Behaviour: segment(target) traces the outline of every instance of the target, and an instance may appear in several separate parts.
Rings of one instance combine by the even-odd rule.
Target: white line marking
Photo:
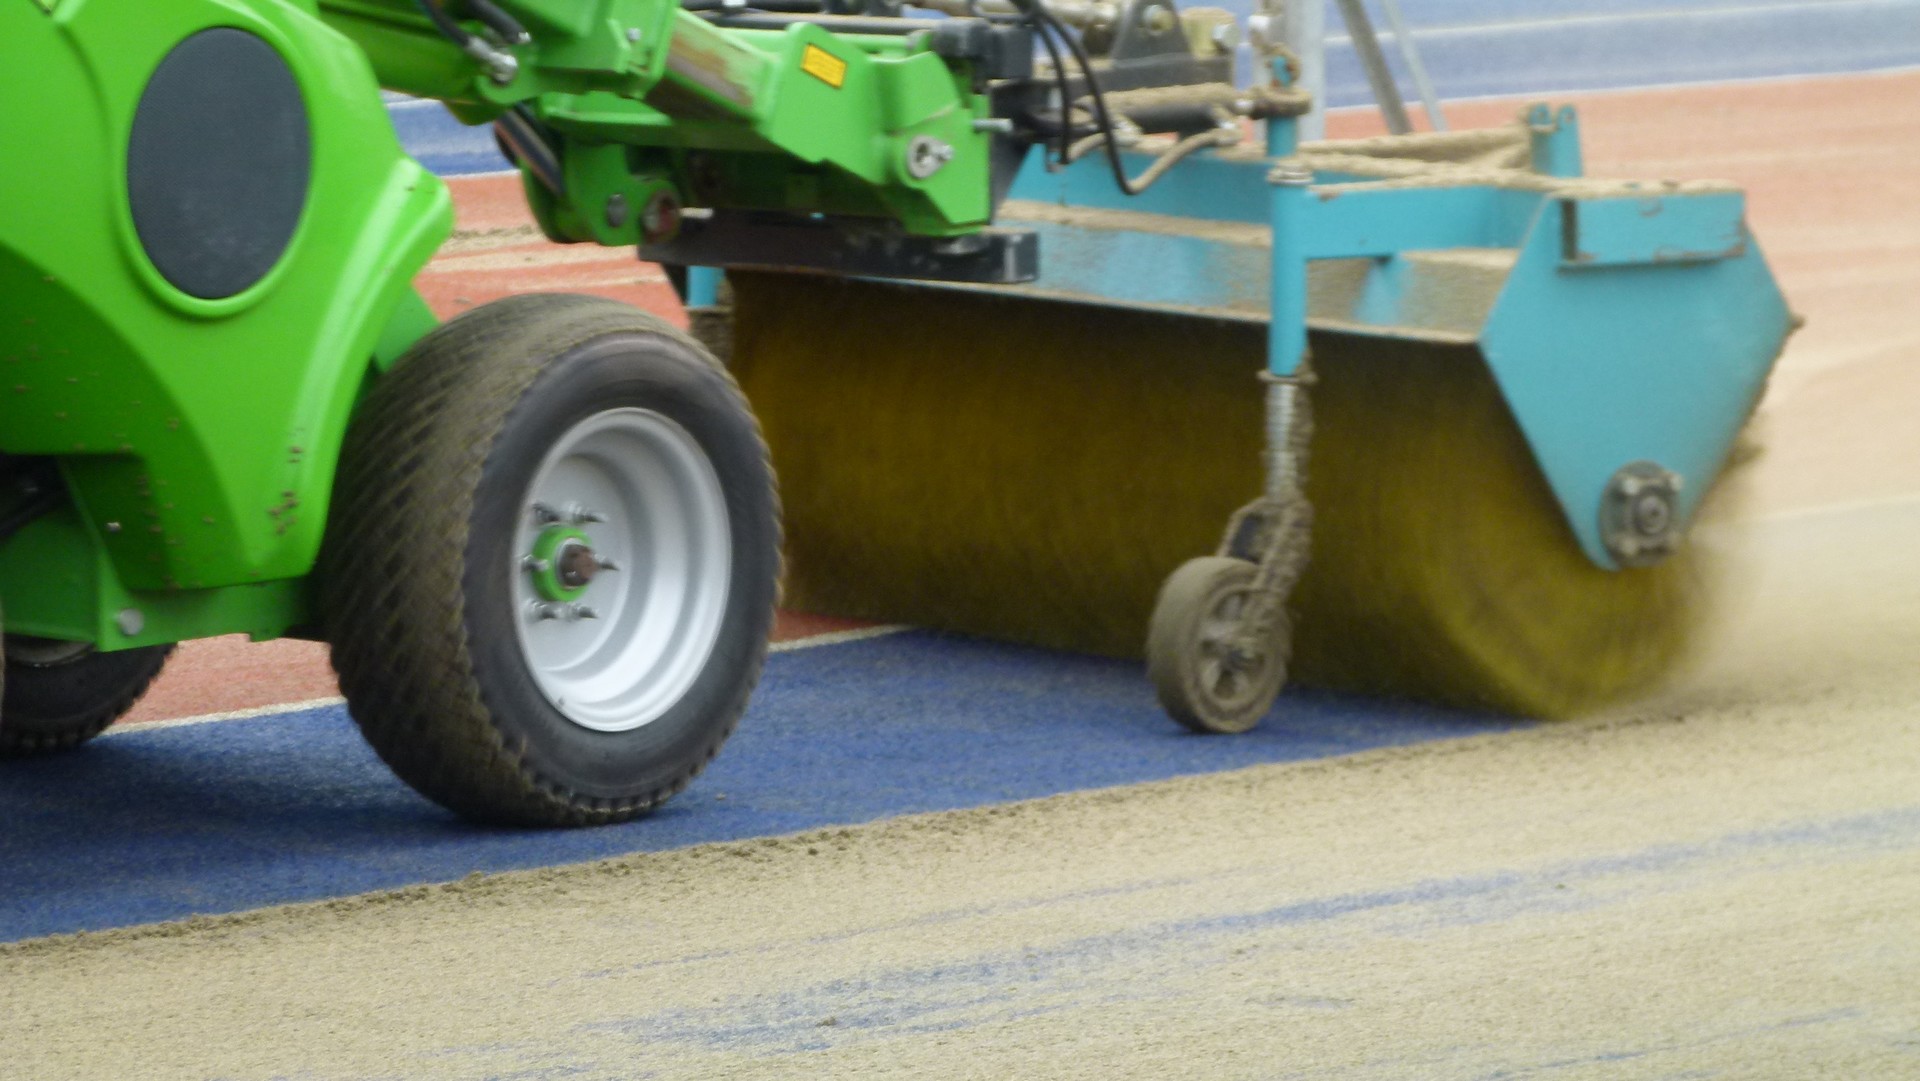
[[[1512,101],[1557,101],[1562,98],[1617,97],[1657,91],[1747,87],[1905,75],[1920,72],[1920,65],[1896,65],[1887,67],[1829,73],[1792,74],[1661,82],[1592,89],[1549,88],[1533,91],[1451,96],[1443,96],[1442,102],[1466,104]],[[1377,104],[1329,106],[1326,111],[1328,115],[1377,111]]]
[[[1832,0],[1780,0],[1770,3],[1749,3],[1724,7],[1685,7],[1675,9],[1569,15],[1549,15],[1538,18],[1519,18],[1411,28],[1410,33],[1416,40],[1444,37],[1499,36],[1504,34],[1552,31],[1568,28],[1678,22],[1696,24],[1717,21],[1754,21],[1756,17],[1795,13],[1831,12],[1838,5]],[[1854,10],[1898,10],[1905,5],[1881,0],[1854,0],[1843,5]],[[1342,34],[1327,36],[1327,45],[1352,46],[1351,35]],[[1377,34],[1382,42],[1392,41],[1393,33],[1388,31]]]
[[[252,718],[270,715],[300,712],[345,704],[343,698],[335,696],[308,700],[157,721],[115,725],[102,734],[101,738],[138,732]]]
[[[133,733],[302,712],[342,705],[346,702],[342,697],[336,696],[172,719],[111,726],[101,738]],[[905,625],[880,625],[869,627],[821,634],[775,642],[770,645],[770,652],[779,653],[856,642],[885,636],[911,629]]]
[[[770,652],[787,652],[823,646],[843,644],[881,637],[912,629],[906,625],[888,624],[837,632],[832,632],[775,642],[770,645]]]

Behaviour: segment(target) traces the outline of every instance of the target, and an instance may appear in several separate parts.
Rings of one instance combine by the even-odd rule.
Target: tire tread
[[[4,708],[0,710],[0,757],[23,757],[54,753],[74,748],[97,737],[135,705],[145,694],[158,677],[175,647],[171,644],[159,647],[143,647],[126,652],[138,655],[144,663],[134,665],[127,674],[132,677],[108,687],[106,697],[73,716],[61,719],[51,730],[23,730],[7,724]],[[17,671],[9,674],[8,681],[18,696],[20,680],[27,674]],[[78,663],[109,655],[92,654]]]
[[[709,357],[689,335],[630,306],[598,297],[532,293],[499,301],[457,317],[422,340],[374,386],[349,432],[320,574],[321,598],[335,668],[355,722],[393,772],[428,797],[471,819],[515,825],[584,826],[627,820],[651,810],[692,783],[735,729],[766,658],[764,640],[750,658],[747,676],[702,750],[664,784],[629,798],[586,797],[541,772],[523,744],[514,745],[489,719],[497,708],[473,668],[461,581],[473,501],[491,447],[552,358],[607,334],[636,333],[661,336]],[[714,376],[751,416],[730,375],[708,358]]]

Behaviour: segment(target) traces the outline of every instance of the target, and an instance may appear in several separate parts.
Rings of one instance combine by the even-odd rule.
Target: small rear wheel
[[[1172,718],[1195,732],[1231,734],[1249,731],[1271,709],[1286,679],[1285,612],[1275,614],[1282,623],[1273,641],[1248,641],[1244,629],[1256,588],[1257,564],[1239,559],[1206,556],[1184,562],[1164,583],[1152,613],[1147,646],[1149,673],[1162,706]]]
[[[0,697],[0,756],[21,756],[56,752],[73,748],[97,736],[134,705],[157,677],[174,648],[170,644],[99,653],[88,643],[11,635],[6,636],[4,692]]]
[[[777,589],[779,532],[771,470],[752,415],[726,373],[690,338],[634,308],[597,298],[530,294],[478,308],[430,334],[373,387],[348,437],[322,571],[323,601],[334,660],[350,710],[368,741],[401,778],[430,798],[476,821],[542,826],[596,824],[638,816],[685,787],[733,732],[763,663]]]

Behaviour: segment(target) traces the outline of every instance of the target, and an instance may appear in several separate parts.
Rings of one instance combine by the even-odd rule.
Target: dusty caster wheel
[[[536,295],[496,302],[456,319],[421,341],[374,387],[349,433],[323,567],[323,597],[334,660],[351,713],[369,742],[401,778],[430,798],[475,820],[518,825],[584,825],[634,818],[684,788],[715,755],[741,716],[765,656],[777,588],[779,528],[771,471],[752,416],[723,369],[690,338],[632,307],[596,298]]]
[[[1259,567],[1250,561],[1224,557],[1190,559],[1169,576],[1159,594],[1150,621],[1147,648],[1148,671],[1163,709],[1175,720],[1198,733],[1242,733],[1254,727],[1272,707],[1286,680],[1285,612],[1272,612],[1279,625],[1263,635],[1249,625],[1256,609]]]

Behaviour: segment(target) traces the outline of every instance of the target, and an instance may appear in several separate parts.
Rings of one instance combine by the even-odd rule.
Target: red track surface
[[[1575,96],[1583,118],[1589,172],[1604,176],[1731,179],[1749,191],[1751,222],[1796,309],[1810,319],[1777,374],[1765,429],[1770,458],[1757,479],[1756,513],[1910,494],[1920,488],[1920,427],[1911,420],[1920,396],[1920,322],[1913,313],[1920,290],[1920,202],[1910,194],[1914,147],[1920,146],[1920,72]],[[547,244],[532,230],[514,176],[454,180],[460,231],[418,282],[424,295],[442,317],[508,294],[541,290],[589,292],[624,299],[683,323],[684,317],[662,273],[619,250]],[[287,641],[255,644],[229,638],[186,645],[129,720],[140,721],[254,708],[336,695],[322,645]],[[1506,122],[1518,107],[1512,102],[1474,102],[1447,108],[1454,127],[1484,126]],[[848,623],[784,614],[777,636],[790,638],[848,628]],[[1332,118],[1331,134],[1344,137],[1378,132],[1372,113],[1349,113]]]

